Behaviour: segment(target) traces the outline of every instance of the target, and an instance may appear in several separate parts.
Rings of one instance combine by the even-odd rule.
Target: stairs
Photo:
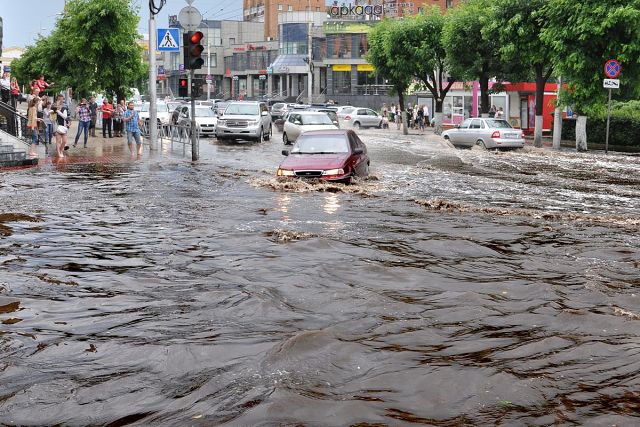
[[[38,158],[28,158],[27,153],[28,145],[23,141],[15,137],[4,131],[0,130],[0,169],[12,167],[21,167],[34,166],[38,164]]]

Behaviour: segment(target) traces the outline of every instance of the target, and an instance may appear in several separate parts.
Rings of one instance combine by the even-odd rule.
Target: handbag
[[[63,125],[59,125],[56,130],[56,133],[58,133],[62,135],[67,134],[68,130],[68,128],[67,127]]]

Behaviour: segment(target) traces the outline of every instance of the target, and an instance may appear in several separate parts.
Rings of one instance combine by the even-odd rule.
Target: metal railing
[[[28,146],[30,141],[30,131],[27,127],[28,120],[27,117],[21,114],[14,108],[10,105],[1,101],[0,102],[0,116],[4,119],[0,125],[3,130],[16,138],[26,145]]]
[[[172,151],[174,143],[178,144],[182,144],[183,152],[184,156],[186,153],[186,147],[191,144],[192,129],[190,125],[159,124],[157,133],[161,148],[164,142],[170,142]],[[141,127],[141,131],[142,135],[148,136],[149,132],[148,125],[146,121]],[[196,140],[199,145],[200,138],[200,134],[199,130],[196,134]]]
[[[393,86],[389,85],[356,85],[355,90],[357,95],[389,95],[390,92]]]

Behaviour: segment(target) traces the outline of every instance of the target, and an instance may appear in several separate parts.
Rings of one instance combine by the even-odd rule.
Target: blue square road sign
[[[157,29],[157,50],[164,52],[180,52],[180,45],[179,28],[167,28],[165,29]]]

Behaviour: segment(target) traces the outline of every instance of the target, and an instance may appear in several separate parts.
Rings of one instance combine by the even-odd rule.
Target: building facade
[[[325,4],[325,0],[243,0],[243,21],[260,22],[264,23],[264,41],[270,41],[278,39],[278,16],[282,13],[303,11],[304,12],[324,12],[326,8]]]

